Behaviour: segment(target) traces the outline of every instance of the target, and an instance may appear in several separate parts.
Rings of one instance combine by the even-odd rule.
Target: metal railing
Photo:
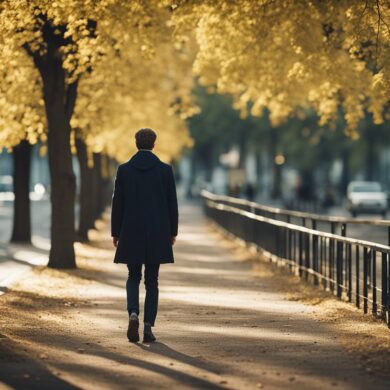
[[[205,215],[229,233],[242,240],[249,245],[253,245],[261,251],[272,260],[284,265],[304,279],[334,293],[340,299],[344,299],[355,304],[359,308],[363,308],[364,313],[371,311],[374,316],[383,320],[390,326],[390,292],[389,288],[390,276],[390,246],[321,231],[268,217],[241,208],[226,204],[229,197],[223,197],[202,191]]]
[[[373,228],[382,228],[387,230],[380,235],[383,236],[383,242],[390,246],[390,220],[351,218],[323,215],[299,211],[283,209],[264,205],[244,199],[221,195],[214,194],[207,191],[202,191],[202,196],[220,203],[235,207],[269,218],[287,222],[302,226],[329,232],[333,234],[337,234],[347,237],[348,225],[361,226],[369,226]]]

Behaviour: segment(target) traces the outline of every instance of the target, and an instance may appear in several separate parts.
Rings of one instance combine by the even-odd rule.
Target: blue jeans
[[[154,326],[158,308],[158,297],[159,293],[158,284],[159,264],[145,264],[144,279],[145,289],[146,291],[144,307],[144,322]],[[128,264],[127,266],[129,271],[126,285],[127,295],[127,308],[130,315],[133,311],[139,315],[139,286],[142,276],[142,264]]]

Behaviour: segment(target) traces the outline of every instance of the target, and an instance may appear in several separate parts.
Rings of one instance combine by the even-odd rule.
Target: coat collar
[[[146,170],[152,169],[158,162],[160,162],[159,158],[151,151],[147,150],[139,150],[136,154],[135,153],[129,161],[129,164],[139,170],[145,171]]]

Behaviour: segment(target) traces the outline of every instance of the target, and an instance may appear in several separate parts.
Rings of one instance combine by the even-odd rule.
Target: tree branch
[[[78,77],[75,81],[68,85],[66,92],[65,111],[65,113],[67,121],[70,121],[72,117],[74,110],[77,97],[77,91],[79,79]]]
[[[37,54],[37,52],[32,50],[29,44],[27,42],[22,45],[23,48],[26,52],[33,60],[36,66],[39,67],[40,63],[39,62],[39,54]]]
[[[376,5],[378,17],[377,24],[376,44],[375,65],[375,68],[377,68],[378,55],[379,47],[379,40],[381,19],[381,13],[379,1],[380,0],[376,0]]]

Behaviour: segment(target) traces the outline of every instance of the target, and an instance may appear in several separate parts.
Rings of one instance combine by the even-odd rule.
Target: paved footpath
[[[105,265],[104,273],[77,287],[82,302],[67,305],[65,314],[58,315],[56,303],[49,299],[44,301],[49,309],[53,305],[52,313],[40,313],[43,322],[31,331],[20,327],[15,334],[15,344],[26,339],[26,349],[31,355],[8,362],[0,361],[0,388],[110,389],[300,389],[389,389],[389,382],[366,373],[343,349],[326,324],[317,322],[311,314],[314,307],[298,302],[287,300],[283,293],[277,292],[269,278],[265,280],[251,272],[251,264],[238,260],[217,241],[217,236],[207,227],[199,207],[185,204],[181,209],[181,223],[180,236],[175,247],[176,264],[162,266],[160,281],[160,308],[155,330],[158,341],[154,344],[128,344],[125,334],[127,323],[125,308],[125,268],[111,263],[112,250],[103,242],[100,262]],[[33,359],[30,352],[33,347],[37,356]]]
[[[31,202],[31,213],[32,229],[34,233],[33,240],[34,245],[16,244],[10,244],[9,241],[11,235],[12,225],[13,206],[12,202],[0,202],[0,295],[6,291],[8,286],[17,280],[22,278],[24,273],[37,265],[43,265],[48,263],[48,253],[50,246],[49,236],[50,224],[50,205],[47,199],[40,201],[35,201]]]

